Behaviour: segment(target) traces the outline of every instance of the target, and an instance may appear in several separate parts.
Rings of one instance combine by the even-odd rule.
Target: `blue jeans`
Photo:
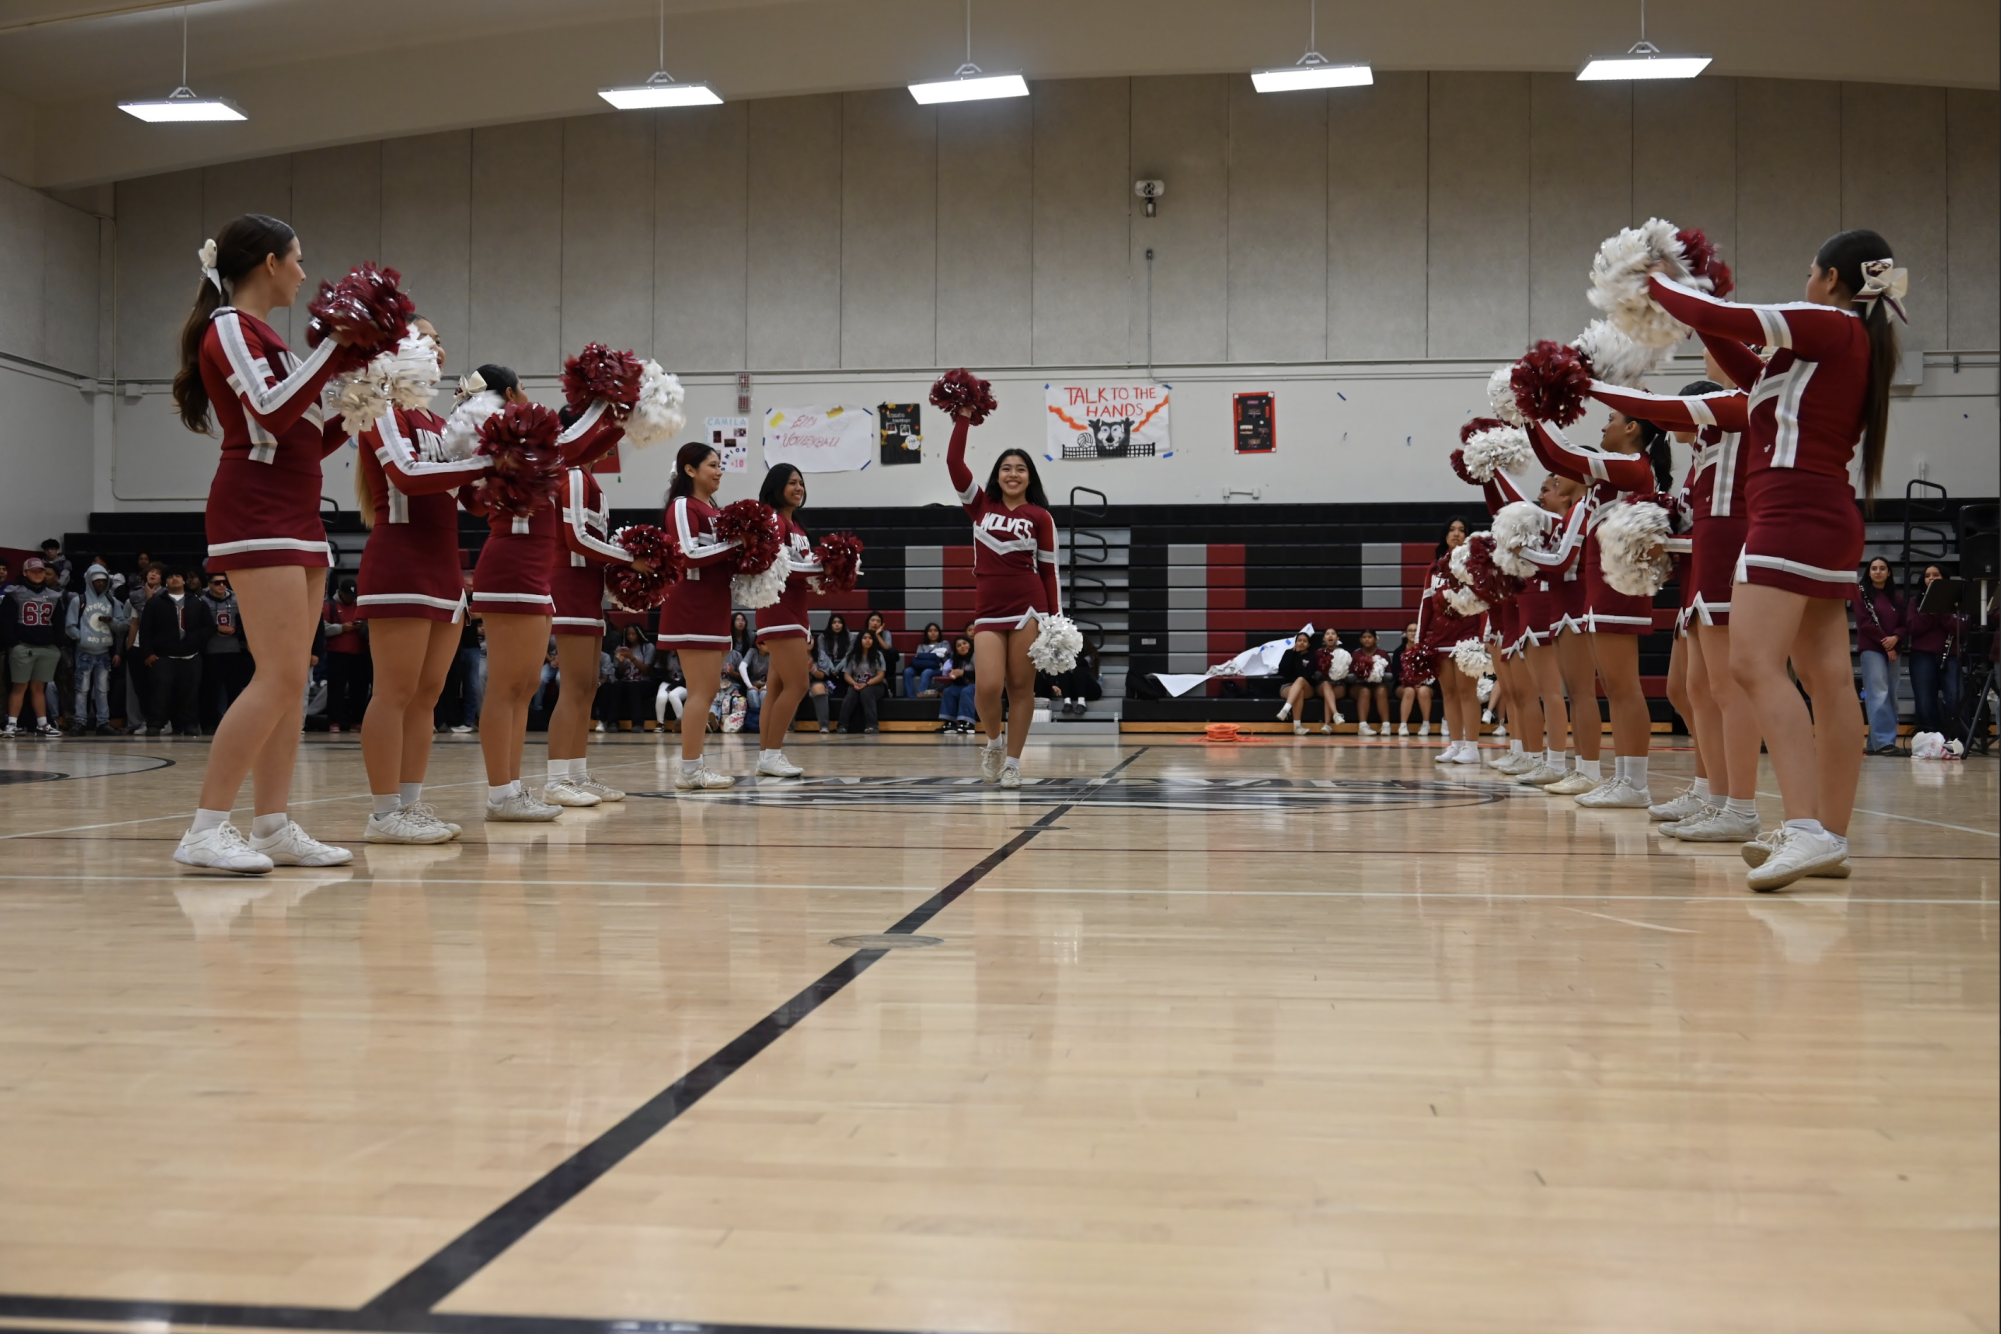
[[[936,674],[935,669],[928,667],[921,669],[907,665],[903,670],[904,694],[905,698],[914,698],[931,688]]]
[[[530,704],[530,712],[542,712],[544,705],[544,696],[550,684],[558,680],[559,672],[558,666],[545,661],[541,669],[540,682]]]
[[[1939,654],[1915,653],[1909,658],[1917,729],[1924,732],[1941,732],[1950,740],[1957,733],[1961,683],[1961,659],[1957,656],[1946,659],[1942,668]]]
[[[1866,649],[1859,654],[1863,684],[1864,705],[1868,726],[1868,749],[1873,751],[1895,743],[1898,735],[1896,688],[1901,669],[1901,660],[1893,662],[1884,653]]]
[[[977,721],[975,693],[975,686],[970,682],[946,683],[941,692],[939,718],[949,722],[953,720]]]
[[[474,727],[478,725],[487,674],[487,658],[483,648],[461,649],[459,657],[463,672],[463,726]]]
[[[75,666],[75,705],[72,716],[79,727],[88,725],[91,719],[86,707],[87,698],[95,704],[97,723],[109,723],[109,685],[111,670],[111,655],[108,651],[103,653],[77,652]]]

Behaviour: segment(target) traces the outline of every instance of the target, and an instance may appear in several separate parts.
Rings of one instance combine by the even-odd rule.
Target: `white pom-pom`
[[[647,448],[670,440],[681,432],[686,424],[685,391],[677,376],[664,371],[658,363],[649,359],[642,363],[642,373],[638,398],[625,423],[625,436],[636,448]]]
[[[1529,466],[1533,460],[1533,450],[1525,432],[1518,427],[1488,428],[1474,433],[1466,439],[1462,451],[1462,460],[1468,474],[1483,483],[1491,479],[1495,472],[1516,473]]]
[[[1352,654],[1343,648],[1335,648],[1329,655],[1327,675],[1330,682],[1337,682],[1345,679],[1349,676],[1352,665]]]
[[[1039,617],[1039,632],[1027,651],[1032,664],[1038,671],[1054,675],[1070,671],[1075,667],[1078,655],[1083,646],[1083,637],[1072,620],[1058,613]]]
[[[370,370],[380,374],[386,385],[388,396],[395,405],[407,409],[430,409],[442,374],[438,345],[430,336],[413,330],[403,338],[395,349],[380,355],[371,363]]]
[[[776,604],[784,592],[790,573],[789,563],[782,555],[763,571],[753,574],[736,574],[731,579],[731,594],[734,605],[753,609],[759,609]]]
[[[1477,680],[1488,674],[1492,667],[1491,659],[1479,639],[1467,639],[1454,644],[1450,651],[1450,655],[1455,665],[1462,673]]]
[[[1525,549],[1538,549],[1543,546],[1553,516],[1531,501],[1519,501],[1508,504],[1494,515],[1490,523],[1490,531],[1495,541],[1494,563],[1504,572],[1517,578],[1534,578],[1539,568],[1519,554]]]
[[[338,377],[330,382],[325,392],[325,403],[328,409],[339,414],[348,437],[355,437],[371,427],[389,410],[390,401],[384,380],[376,373],[373,364],[361,370]]]
[[[458,461],[471,458],[478,452],[480,444],[479,431],[486,419],[503,409],[504,401],[501,395],[492,391],[481,389],[460,402],[447,420],[441,435],[441,451],[446,461]]]
[[[1479,678],[1476,688],[1477,700],[1484,705],[1491,699],[1496,683],[1493,677],[1484,675]]]
[[[1653,597],[1672,574],[1672,561],[1663,548],[1671,529],[1666,509],[1650,502],[1633,502],[1609,506],[1593,533],[1599,548],[1600,564],[1606,583],[1623,595]]]
[[[1647,375],[1655,371],[1668,354],[1667,346],[1650,346],[1634,341],[1609,320],[1601,319],[1593,322],[1570,344],[1590,359],[1596,379],[1626,387],[1638,387]]]
[[[1367,680],[1371,684],[1381,684],[1385,679],[1388,663],[1388,659],[1379,653],[1373,659]]]
[[[1523,426],[1523,420],[1515,396],[1512,384],[1513,365],[1511,363],[1497,368],[1491,375],[1486,389],[1493,415],[1512,426]]]
[[[1652,299],[1648,273],[1657,264],[1678,281],[1688,281],[1684,251],[1672,223],[1653,217],[1639,228],[1625,228],[1602,244],[1591,266],[1589,300],[1594,307],[1606,313],[1617,328],[1633,340],[1654,347],[1669,348],[1685,339],[1689,330]]]
[[[1462,587],[1444,589],[1442,597],[1457,616],[1464,617],[1478,616],[1488,610],[1488,605],[1468,588]]]
[[[1457,580],[1463,585],[1470,585],[1472,581],[1468,563],[1471,553],[1470,543],[1462,542],[1458,547],[1454,548],[1448,561],[1448,568]]]

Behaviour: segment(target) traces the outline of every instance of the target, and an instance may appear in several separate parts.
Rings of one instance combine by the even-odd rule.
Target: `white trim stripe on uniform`
[[[270,373],[268,363],[251,356],[241,328],[238,312],[233,307],[221,307],[211,315],[232,373],[229,382],[249,411],[260,416],[270,415],[285,405],[331,358],[337,346],[331,339],[325,340],[281,379]],[[255,367],[263,365],[265,375],[257,375]],[[265,376],[277,382],[266,385]]]
[[[1737,582],[1748,582],[1748,570],[1753,567],[1767,569],[1815,581],[1836,584],[1855,584],[1860,581],[1855,570],[1831,570],[1773,556],[1754,556],[1747,550],[1740,555],[1737,573]]]
[[[316,542],[301,539],[281,538],[248,539],[209,545],[207,549],[210,556],[222,556],[262,551],[290,550],[325,555],[330,555],[329,544],[324,540]]]

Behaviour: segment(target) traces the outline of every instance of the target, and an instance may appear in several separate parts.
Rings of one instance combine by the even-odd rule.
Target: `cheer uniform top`
[[[726,652],[731,645],[730,626],[732,615],[731,583],[733,559],[739,544],[720,541],[713,528],[720,511],[716,506],[690,496],[675,497],[667,508],[662,525],[679,547],[682,565],[680,576],[670,587],[661,612],[657,641],[658,647],[684,651]]]
[[[552,634],[604,636],[603,608],[605,566],[610,563],[630,563],[631,554],[610,540],[608,507],[599,484],[587,469],[575,466],[566,472],[561,508],[563,545],[551,570],[551,591],[555,609],[552,621]]]
[[[1524,584],[1489,610],[1489,637],[1499,643],[1503,657],[1514,658],[1530,643],[1540,644],[1548,632],[1547,621],[1548,604],[1546,591],[1532,593],[1528,583]],[[1498,468],[1483,486],[1483,495],[1491,518],[1508,504],[1525,500],[1517,480]]]
[[[320,395],[330,377],[350,366],[357,354],[345,353],[330,338],[299,361],[267,323],[227,305],[214,310],[203,336],[197,367],[222,434],[221,457],[209,491],[205,519],[209,572],[275,566],[328,567],[332,562],[320,511],[322,459],[346,442],[343,433],[325,431]]]
[[[1465,640],[1482,638],[1480,617],[1464,617],[1457,614],[1444,599],[1446,589],[1460,586],[1450,567],[1450,550],[1436,559],[1430,568],[1418,610],[1419,644],[1426,653],[1438,657],[1448,655],[1456,644]]]
[[[1559,517],[1548,513],[1545,526],[1559,529],[1556,544],[1546,548],[1523,547],[1520,554],[1524,559],[1546,571],[1541,580],[1551,597],[1551,635],[1585,632],[1587,611],[1586,584],[1581,572],[1582,556],[1594,503],[1592,492],[1586,491]]]
[[[790,572],[779,600],[760,619],[755,639],[761,641],[810,638],[807,598],[824,566],[813,553],[811,541],[805,531],[790,517],[781,515],[779,520],[784,539],[780,558],[786,561]]]
[[[428,410],[393,408],[357,437],[360,467],[373,503],[374,522],[360,562],[357,604],[368,618],[420,618],[456,623],[465,615],[465,597],[460,561],[456,490],[484,476],[488,460],[478,456],[458,461],[443,459],[441,443],[443,420]]]
[[[555,490],[537,497],[535,509],[527,516],[511,516],[491,507],[480,483],[461,495],[469,511],[486,516],[490,532],[476,564],[472,608],[479,613],[554,616],[556,608],[550,573],[566,553],[561,502]],[[566,462],[575,465],[593,460],[614,445],[623,433],[598,401],[558,435],[556,443]]]
[[[1539,460],[1554,473],[1587,486],[1592,504],[1586,520],[1587,539],[1583,549],[1583,629],[1591,633],[1648,634],[1653,628],[1651,597],[1621,593],[1605,581],[1595,531],[1614,504],[1624,503],[1632,494],[1653,492],[1654,478],[1649,460],[1642,454],[1616,454],[1571,443],[1556,427],[1532,420],[1528,424],[1531,443]]]
[[[1012,509],[988,497],[965,464],[965,452],[969,421],[957,416],[947,455],[948,474],[973,527],[975,599],[974,631],[1003,631],[1025,627],[1034,616],[1059,614],[1055,523],[1048,510],[1026,501]]]
[[[1667,312],[1704,335],[1728,376],[1749,387],[1743,447],[1749,456],[1745,495],[1748,526],[1736,581],[1777,587],[1809,598],[1852,598],[1865,535],[1849,472],[1863,429],[1871,361],[1868,328],[1856,312],[1807,303],[1754,306],[1726,302],[1652,274],[1652,294]],[[1744,344],[1768,349],[1770,358],[1760,365]],[[1725,339],[1739,346],[1719,347]]]

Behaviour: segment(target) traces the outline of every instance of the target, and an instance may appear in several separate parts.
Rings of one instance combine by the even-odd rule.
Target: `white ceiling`
[[[656,65],[656,4],[646,0],[212,0],[191,5],[190,83],[201,93],[233,97],[252,116],[241,126],[146,127],[115,111],[118,98],[163,95],[179,79],[179,6],[147,0],[5,0],[0,5],[0,87],[30,125],[29,184],[64,188],[223,160],[427,131],[603,111],[598,85],[641,81]],[[2001,4],[1981,0],[1652,0],[1648,35],[1667,50],[1712,53],[1714,74],[1994,88],[2001,83]],[[706,80],[731,99],[897,86],[915,77],[947,75],[963,56],[962,5],[955,0],[667,0],[667,64],[679,79]],[[979,0],[974,11],[974,59],[991,71],[1020,70],[1033,79],[1236,71],[1291,63],[1306,46],[1306,0]],[[1639,0],[1371,0],[1322,0],[1317,45],[1332,60],[1370,60],[1383,69],[1573,71],[1586,56],[1621,51],[1638,36]]]

